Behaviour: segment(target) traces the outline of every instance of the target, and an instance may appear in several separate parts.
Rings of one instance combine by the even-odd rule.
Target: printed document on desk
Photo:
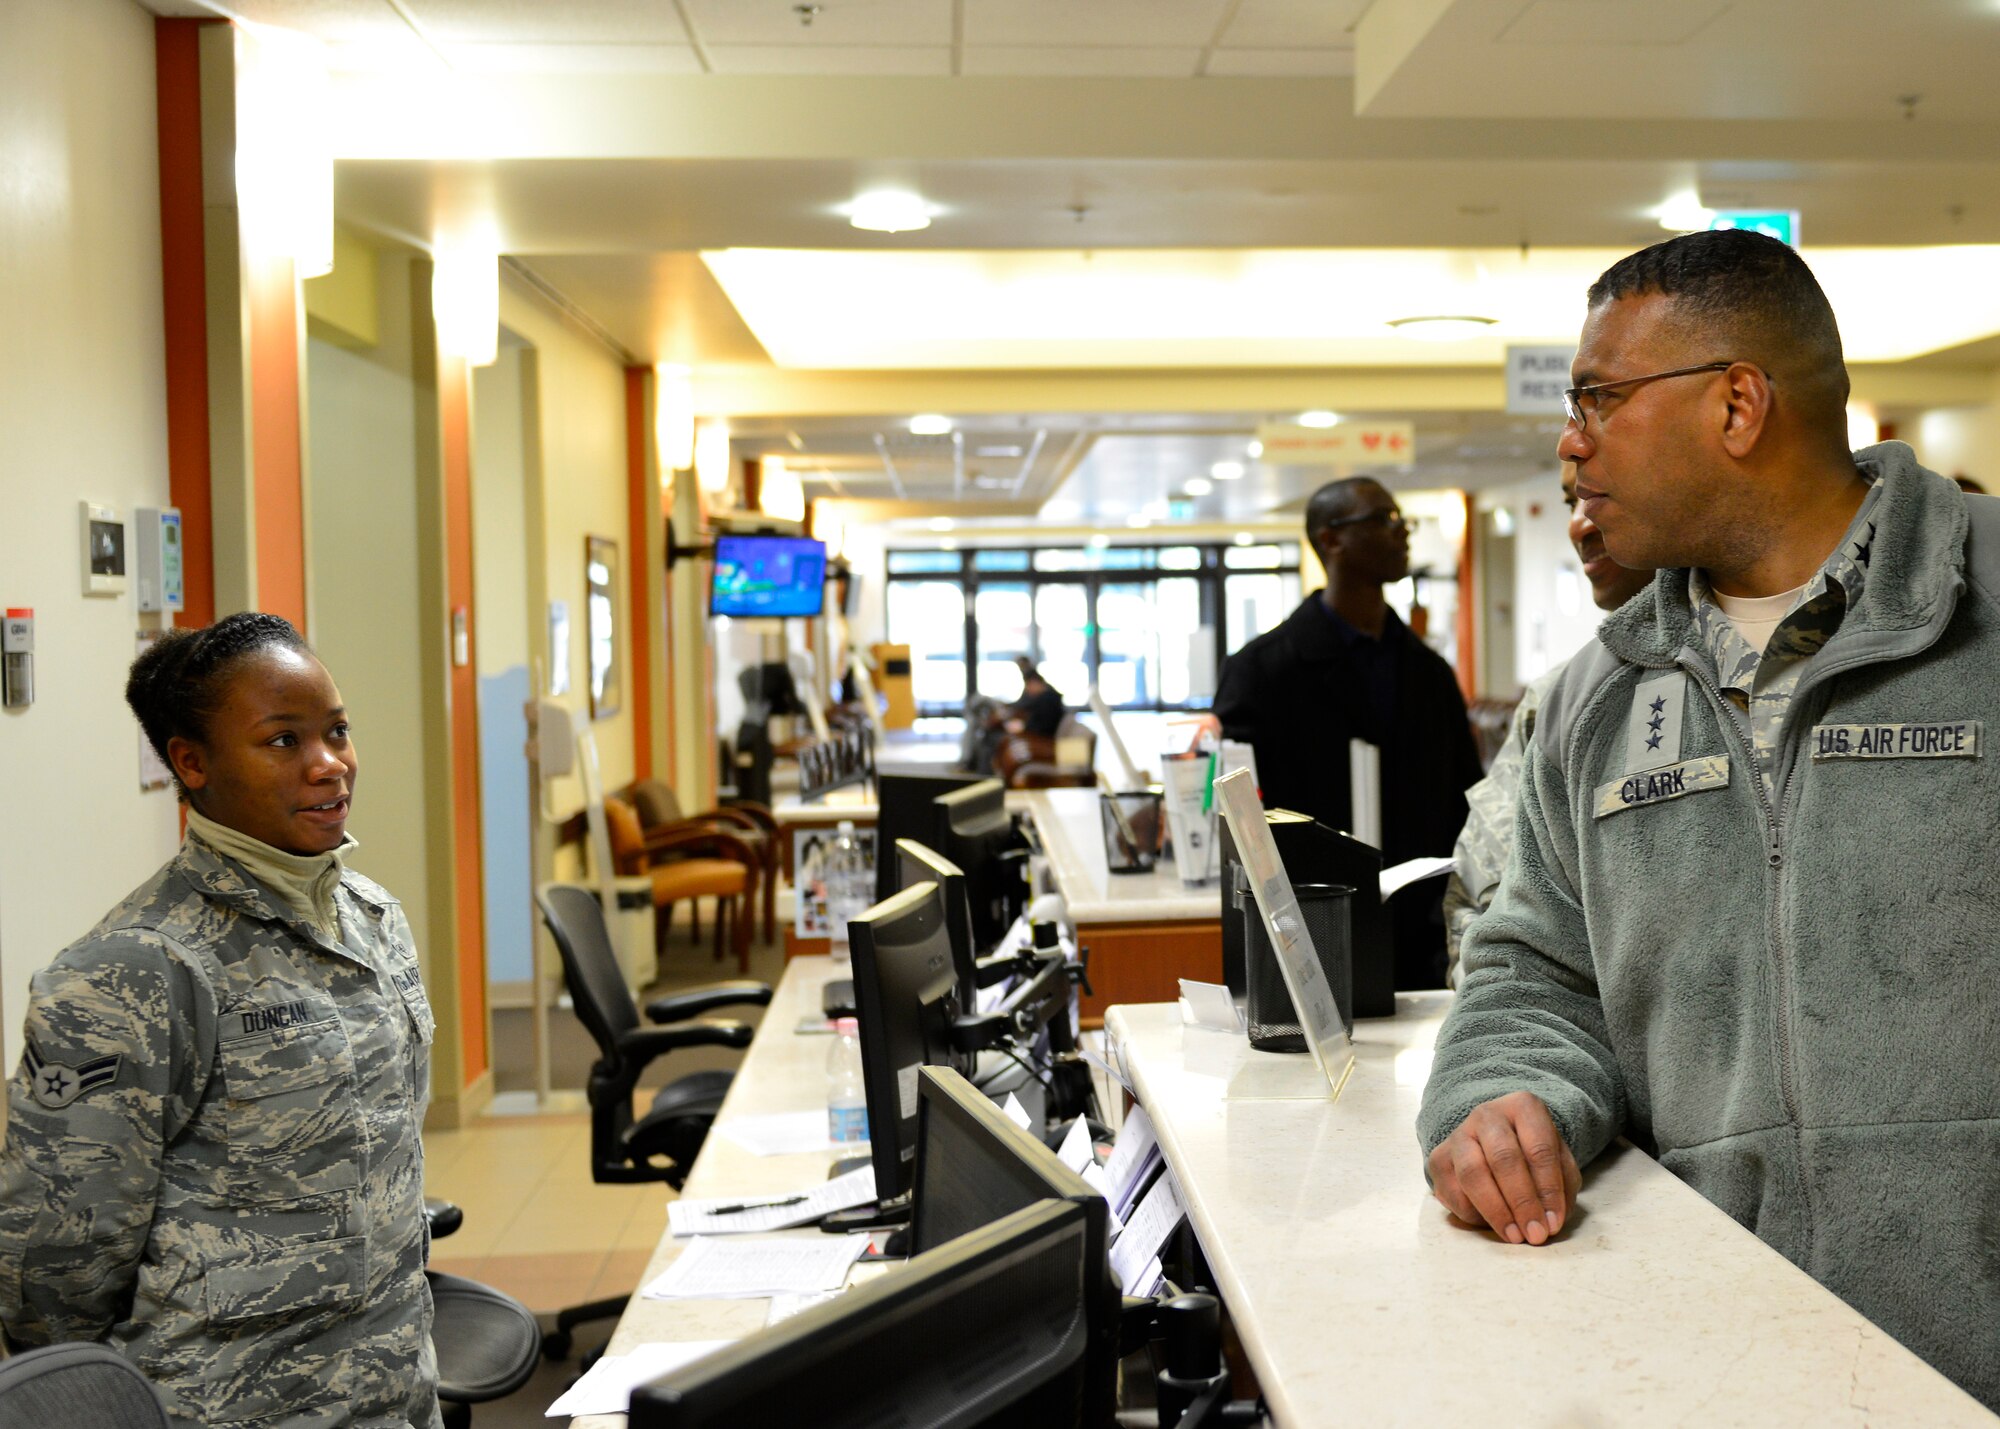
[[[797,1237],[750,1241],[696,1237],[664,1273],[645,1287],[642,1293],[648,1299],[722,1299],[765,1298],[783,1294],[811,1294],[837,1289],[869,1243],[865,1234],[809,1238]]]
[[[1160,1176],[1120,1233],[1110,1252],[1110,1260],[1126,1294],[1140,1294],[1157,1270],[1159,1254],[1187,1212],[1176,1178],[1170,1168]]]
[[[631,1394],[636,1388],[732,1344],[730,1340],[643,1343],[624,1355],[605,1355],[547,1408],[546,1417],[557,1418],[627,1413]]]
[[[872,1164],[815,1184],[800,1192],[776,1191],[767,1196],[675,1200],[668,1203],[669,1230],[674,1237],[771,1231],[809,1224],[835,1211],[864,1205],[877,1199]]]

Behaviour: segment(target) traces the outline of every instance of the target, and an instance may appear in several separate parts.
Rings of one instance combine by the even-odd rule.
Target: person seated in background
[[[1522,763],[1542,698],[1561,675],[1566,659],[1526,686],[1504,741],[1485,777],[1468,792],[1469,815],[1454,851],[1455,867],[1448,880],[1443,901],[1447,948],[1447,985],[1457,987],[1461,940],[1468,925],[1488,906],[1504,872],[1512,848]],[[1578,556],[1598,610],[1615,611],[1651,584],[1654,572],[1629,570],[1610,558],[1598,529],[1577,507],[1575,464],[1564,462],[1561,481],[1564,503],[1570,512],[1567,535]]]
[[[345,708],[331,677],[288,621],[242,612],[201,630],[170,629],[134,661],[126,694],[149,743],[172,772],[186,807],[186,835],[175,857],[31,979],[23,1062],[10,1087],[10,1115],[0,1159],[0,1323],[15,1346],[100,1340],[130,1360],[160,1393],[175,1429],[243,1423],[430,1429],[439,1422],[422,1184],[433,1021],[409,924],[395,897],[343,865],[358,762]]]
[[[1023,655],[1014,658],[1023,680],[1023,694],[1007,711],[1003,724],[1007,733],[1053,738],[1061,724],[1067,709],[1063,696],[1044,678],[1030,657]]]
[[[1337,829],[1351,830],[1350,741],[1363,739],[1379,748],[1382,850],[1386,864],[1450,853],[1468,812],[1464,793],[1483,774],[1464,700],[1451,666],[1412,632],[1388,605],[1382,588],[1409,575],[1409,528],[1389,491],[1370,478],[1354,477],[1322,485],[1307,502],[1306,538],[1325,567],[1328,582],[1274,629],[1244,644],[1222,668],[1212,711],[1225,737],[1253,746],[1264,806],[1301,812]],[[1399,988],[1436,988],[1444,984],[1444,944],[1437,882],[1432,880],[1399,894],[1391,904]]]
[[[1576,463],[1579,505],[1619,564],[1660,568],[1651,590],[1610,616],[1545,699],[1524,766],[1516,847],[1492,906],[1466,933],[1459,993],[1440,1030],[1416,1130],[1434,1195],[1457,1219],[1515,1245],[1546,1245],[1570,1223],[1585,1167],[1622,1132],[1700,1194],[1988,1406],[2000,1410],[2000,1087],[1992,1055],[1999,1022],[2000,764],[1984,744],[2000,723],[2000,502],[1963,493],[1894,440],[1851,452],[1845,435],[1849,381],[1833,309],[1799,253],[1747,230],[1687,234],[1620,260],[1591,286],[1557,455]]]

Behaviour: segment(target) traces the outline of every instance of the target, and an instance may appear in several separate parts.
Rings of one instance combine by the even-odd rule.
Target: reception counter
[[[1559,1240],[1544,1248],[1517,1247],[1453,1223],[1428,1192],[1413,1126],[1448,993],[1400,994],[1398,1017],[1357,1023],[1357,1066],[1337,1104],[1310,1059],[1254,1052],[1240,1035],[1183,1026],[1175,1005],[1114,1007],[1105,1026],[1179,1180],[1199,1239],[1280,1429],[1358,1425],[1996,1425],[2000,1420],[1637,1149],[1619,1148],[1586,1170],[1580,1207]]]

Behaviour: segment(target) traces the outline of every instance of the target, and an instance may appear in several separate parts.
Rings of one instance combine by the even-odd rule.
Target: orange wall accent
[[[250,262],[246,295],[249,305],[253,479],[255,498],[256,593],[260,610],[285,617],[304,632],[306,620],[299,310],[300,300],[292,260],[255,257]]]
[[[453,664],[449,672],[452,778],[460,1029],[467,1086],[483,1074],[489,1066],[486,1025],[487,962],[483,927],[481,809],[477,691],[476,628],[472,624],[474,602],[473,521],[469,368],[461,358],[439,354],[437,371],[444,489],[446,576],[449,612],[465,612],[472,643],[467,664]]]
[[[182,514],[185,607],[174,622],[189,627],[207,626],[215,619],[204,216],[200,95],[199,28],[219,21],[170,18],[155,19],[168,464],[171,498]]]
[[[646,779],[654,777],[652,726],[652,624],[647,475],[646,367],[633,366],[625,368],[628,475],[628,532],[631,555],[627,565],[631,615],[629,688],[632,692],[635,778]]]

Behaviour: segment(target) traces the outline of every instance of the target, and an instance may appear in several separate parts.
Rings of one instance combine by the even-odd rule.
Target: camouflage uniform
[[[1447,881],[1443,902],[1447,949],[1446,986],[1457,987],[1461,941],[1467,928],[1488,906],[1506,868],[1512,845],[1525,750],[1533,739],[1534,723],[1544,694],[1563,673],[1564,660],[1525,687],[1506,738],[1483,779],[1467,791],[1468,817],[1454,848],[1454,868]]]
[[[1690,570],[1688,587],[1695,641],[1708,656],[1726,702],[1743,717],[1767,796],[1777,802],[1778,734],[1786,711],[1810,660],[1838,630],[1848,609],[1861,598],[1874,541],[1874,512],[1881,490],[1873,483],[1849,528],[1854,534],[1841,544],[1802,591],[1799,599],[1774,630],[1763,653],[1752,649],[1717,603],[1703,570]]]
[[[314,931],[234,861],[191,836],[169,864],[33,979],[24,1063],[10,1085],[11,1116],[0,1164],[0,1323],[17,1344],[101,1339],[131,1359],[162,1393],[175,1427],[431,1429],[437,1422],[420,1137],[434,1027],[407,921],[395,900],[366,878],[344,871],[336,895],[340,938]]]

